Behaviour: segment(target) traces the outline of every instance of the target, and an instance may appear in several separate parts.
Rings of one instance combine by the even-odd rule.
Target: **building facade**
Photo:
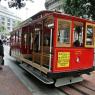
[[[51,10],[56,11],[54,10],[64,12],[63,8],[63,4],[65,0],[46,0],[45,3],[45,7],[47,10]]]
[[[0,6],[0,34],[4,33],[8,33],[12,31],[15,26],[18,22],[21,22],[21,19],[16,16],[5,7],[1,5]]]

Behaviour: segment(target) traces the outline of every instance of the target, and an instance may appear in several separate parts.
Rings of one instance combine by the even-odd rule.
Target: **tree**
[[[81,17],[86,18],[93,18],[91,19],[95,20],[95,0],[66,0],[64,5],[63,6],[65,13],[70,14],[72,15]]]
[[[2,33],[6,31],[6,28],[2,25],[0,25],[0,32],[2,32]]]
[[[93,20],[95,20],[95,0],[89,0],[90,4],[91,4],[90,9],[90,13]]]
[[[20,21],[16,21],[14,25],[14,27],[20,26],[18,25],[22,22]]]
[[[16,7],[17,10],[19,7],[19,9],[25,6],[27,4],[23,1],[25,0],[12,0],[8,1],[8,4],[10,8],[15,7]],[[25,1],[29,1],[33,2],[33,0],[27,0]],[[0,0],[1,2],[3,1],[1,0]],[[7,1],[8,0],[6,0],[6,1]]]
[[[0,25],[0,35],[3,39],[6,29],[1,23]]]

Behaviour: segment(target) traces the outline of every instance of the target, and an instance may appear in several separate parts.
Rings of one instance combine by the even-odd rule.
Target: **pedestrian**
[[[0,40],[0,71],[2,68],[1,64],[2,65],[4,65],[4,59],[3,61],[4,53],[4,49],[2,40]]]

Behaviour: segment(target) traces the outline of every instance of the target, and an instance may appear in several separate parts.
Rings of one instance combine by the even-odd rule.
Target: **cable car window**
[[[20,28],[19,33],[19,44],[21,48],[21,40],[22,34],[22,30]]]
[[[15,45],[15,31],[13,34],[13,45]]]
[[[33,34],[31,32],[31,42],[30,49],[34,48],[33,47]]]
[[[89,25],[87,25],[86,38],[86,45],[93,45],[93,26]]]
[[[74,31],[73,44],[74,47],[82,47],[83,45],[83,23],[79,22],[76,22],[75,20],[74,25]]]
[[[24,41],[25,43],[24,44],[26,49],[27,41],[26,43],[27,39],[27,34],[24,35]]]
[[[15,33],[13,33],[12,38],[12,45],[15,45]]]
[[[50,46],[50,32],[49,32],[45,34],[44,33],[43,38],[44,39],[43,44],[45,46]]]
[[[14,45],[14,35],[12,33],[11,40],[11,45]]]
[[[18,44],[18,31],[16,31],[16,44]]]
[[[59,48],[60,47],[61,47],[65,45],[66,47],[69,43],[70,46],[70,34],[71,26],[71,22],[66,20],[60,19],[58,19],[58,32],[57,37],[58,35],[57,39],[58,43],[57,43]]]
[[[35,52],[39,52],[40,50],[40,31],[36,31],[35,33],[34,44],[34,50]]]
[[[53,29],[54,29],[54,17],[53,16],[48,16],[46,19],[44,19],[44,31],[43,31],[43,52],[44,52],[44,54],[50,54],[50,50],[52,47],[53,46],[53,41],[52,40],[53,40],[53,37],[51,37],[54,30]],[[47,63],[49,63],[48,61]],[[47,58],[49,58],[47,57]],[[50,60],[48,59],[48,60]],[[51,30],[52,30],[52,31]],[[44,60],[44,59],[43,59]],[[44,63],[44,62],[43,62]]]

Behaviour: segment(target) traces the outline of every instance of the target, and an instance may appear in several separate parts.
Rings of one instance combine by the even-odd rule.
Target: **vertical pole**
[[[39,49],[37,50],[40,50],[40,29],[39,32]]]
[[[52,54],[51,56],[52,48],[52,30],[51,28],[50,35],[50,51],[49,64],[49,71],[51,71],[51,60]]]
[[[41,58],[40,62],[42,62],[40,64],[42,67],[43,63],[43,42],[44,38],[43,40],[44,30],[44,21],[42,21],[42,31],[40,32],[41,40],[40,39],[41,43]]]
[[[71,34],[70,32],[71,38],[71,48],[73,46],[74,36],[73,37],[74,33],[74,21],[72,21],[71,32],[70,30]]]
[[[83,47],[85,47],[86,43],[86,38],[85,40],[86,36],[85,38],[86,34],[86,23],[84,23],[83,26]]]
[[[35,37],[34,39],[35,35],[35,25],[31,26],[33,27],[33,50],[32,57],[33,55],[32,64],[34,63],[34,41]]]

